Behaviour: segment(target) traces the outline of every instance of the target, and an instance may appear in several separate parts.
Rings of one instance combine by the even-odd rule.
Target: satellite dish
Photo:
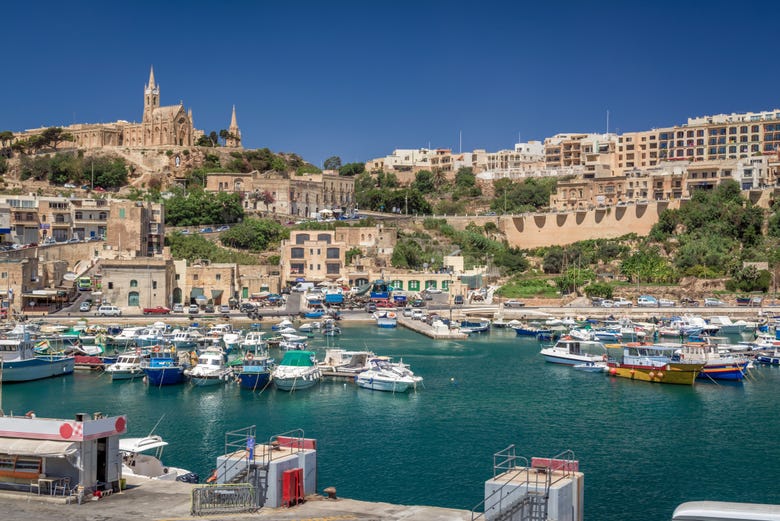
[[[76,273],[72,272],[68,272],[63,275],[63,279],[67,281],[75,281],[77,277]]]

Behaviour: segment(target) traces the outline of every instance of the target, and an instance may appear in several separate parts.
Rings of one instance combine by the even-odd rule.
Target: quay
[[[6,521],[28,521],[32,519],[56,518],[61,521],[108,520],[124,521],[131,518],[138,521],[210,519],[214,516],[194,516],[190,514],[192,490],[196,485],[174,481],[152,480],[128,476],[126,489],[98,500],[87,500],[80,505],[66,498],[32,494],[28,492],[0,491],[0,516]],[[412,506],[370,502],[347,499],[330,499],[313,493],[304,502],[292,507],[262,508],[255,513],[221,514],[217,517],[222,521],[245,520],[250,517],[286,521],[326,520],[397,521],[412,519],[423,519],[431,521],[465,521],[471,519],[471,511],[425,506]]]
[[[403,327],[437,340],[458,339],[464,339],[468,337],[468,335],[457,330],[452,330],[447,327],[436,328],[421,321],[416,321],[406,317],[398,317],[397,322]]]

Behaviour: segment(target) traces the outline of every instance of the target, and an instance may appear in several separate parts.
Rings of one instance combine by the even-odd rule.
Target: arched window
[[[131,288],[138,287],[138,281],[136,279],[132,279],[130,282],[130,286]]]

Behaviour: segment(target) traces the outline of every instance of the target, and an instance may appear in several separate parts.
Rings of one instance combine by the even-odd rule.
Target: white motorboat
[[[315,353],[310,351],[298,351],[294,350],[285,352],[283,359],[272,374],[272,381],[277,389],[285,391],[292,391],[311,387],[319,383],[322,377],[321,371],[315,360]]]
[[[356,382],[359,387],[374,390],[390,392],[405,392],[410,389],[415,389],[418,384],[422,382],[422,377],[415,376],[408,366],[402,363],[392,363],[388,357],[378,357],[370,360],[370,368],[357,375]]]
[[[218,348],[210,347],[198,355],[198,363],[192,368],[184,372],[195,386],[209,386],[223,383],[230,379],[232,375],[232,369],[225,364],[225,356],[223,351]]]
[[[711,316],[709,319],[709,323],[719,327],[719,332],[722,334],[741,334],[745,329],[746,321],[734,322],[727,316]]]
[[[580,340],[567,335],[558,340],[554,346],[541,349],[540,353],[547,362],[568,365],[575,365],[592,362],[598,362],[605,361],[607,351],[605,345],[601,342],[594,340]]]
[[[144,376],[144,372],[141,365],[142,359],[140,348],[134,353],[126,353],[120,355],[115,363],[109,365],[105,370],[111,377],[112,381],[123,380],[132,380],[136,378],[140,378]]]
[[[262,331],[250,331],[245,334],[240,344],[241,349],[245,351],[251,352],[264,351],[266,343],[263,337],[266,333]]]
[[[608,371],[608,366],[606,362],[602,361],[597,361],[595,362],[587,362],[573,365],[573,368],[579,370],[587,372],[604,372]]]
[[[370,360],[376,356],[372,351],[352,351],[339,348],[332,348],[326,349],[324,361],[318,364],[323,371],[333,372],[345,374],[357,374],[370,368]]]
[[[122,475],[129,475],[158,480],[181,480],[186,477],[194,477],[193,481],[197,483],[197,476],[190,472],[180,468],[164,465],[161,460],[163,448],[169,444],[157,435],[151,435],[143,438],[124,438],[119,440],[119,449],[122,454]],[[146,454],[145,451],[155,451],[151,454]]]

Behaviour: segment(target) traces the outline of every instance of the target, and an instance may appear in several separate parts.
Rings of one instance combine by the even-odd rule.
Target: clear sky
[[[84,122],[139,121],[142,115],[143,87],[153,64],[163,106],[180,102],[192,109],[196,128],[217,131],[228,126],[233,103],[246,147],[295,152],[319,167],[328,156],[339,155],[345,163],[385,156],[396,148],[433,147],[459,149],[462,135],[462,150],[511,148],[515,142],[544,138],[559,132],[604,132],[608,110],[611,131],[623,132],[684,123],[689,116],[780,108],[777,24],[780,2],[658,0],[654,2],[590,1],[382,1],[155,1],[41,2],[6,2],[0,9],[0,42],[3,46],[0,90],[0,131]]]

